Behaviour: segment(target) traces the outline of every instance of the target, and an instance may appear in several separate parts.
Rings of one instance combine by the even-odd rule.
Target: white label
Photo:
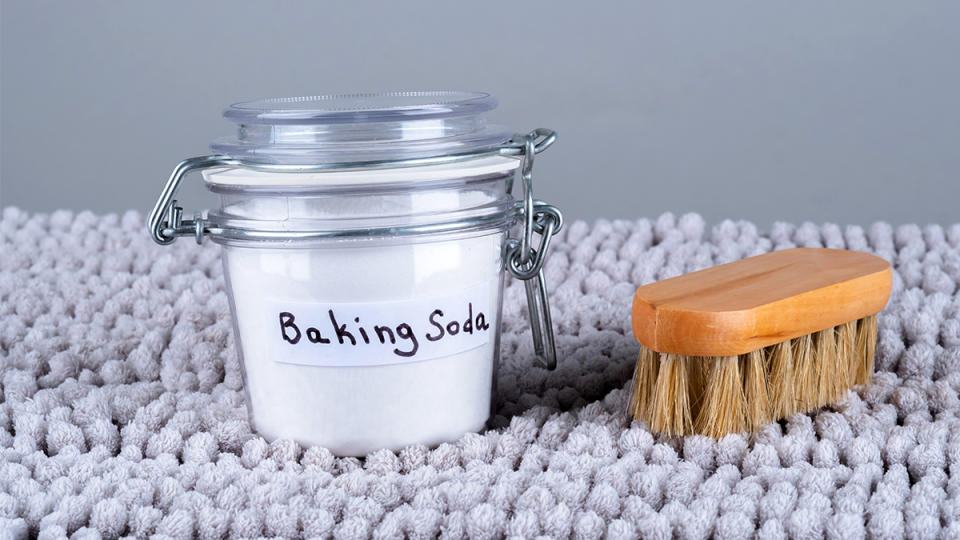
[[[492,340],[495,330],[495,305],[499,282],[494,281],[440,297],[376,303],[324,303],[268,299],[266,303],[267,355],[276,362],[315,366],[371,366],[415,362],[457,354],[483,346]]]

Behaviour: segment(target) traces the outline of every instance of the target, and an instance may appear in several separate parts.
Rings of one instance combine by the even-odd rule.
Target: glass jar
[[[188,159],[176,167],[150,216],[150,232],[156,242],[168,245],[179,236],[208,237],[220,245],[251,423],[266,439],[286,438],[327,447],[337,455],[361,456],[381,448],[396,449],[414,443],[434,445],[482,428],[490,415],[498,357],[504,269],[525,280],[537,357],[551,370],[556,361],[542,266],[550,238],[563,224],[558,209],[532,199],[532,158],[555,141],[555,133],[541,128],[523,136],[486,123],[485,114],[497,105],[489,94],[460,92],[418,92],[273,99],[234,104],[223,115],[238,124],[237,135],[213,142],[214,155]],[[221,208],[186,219],[173,197],[186,173],[201,170],[207,188],[220,196]],[[519,174],[523,195],[518,202],[510,192]]]

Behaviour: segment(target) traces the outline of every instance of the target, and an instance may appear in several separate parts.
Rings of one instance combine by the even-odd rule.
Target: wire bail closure
[[[520,145],[524,148],[520,170],[523,189],[522,211],[523,229],[519,240],[508,239],[506,262],[508,271],[515,277],[523,281],[527,298],[529,317],[536,358],[548,370],[556,369],[557,362],[554,335],[543,266],[551,238],[562,228],[562,215],[558,208],[533,199],[533,166],[535,155],[553,143],[556,137],[554,132],[540,128],[525,135],[516,135],[508,144]],[[540,235],[540,244],[535,250],[532,246],[534,232]]]
[[[498,155],[520,157],[522,161],[519,169],[523,188],[523,200],[518,202],[517,210],[524,224],[520,239],[508,238],[505,253],[506,269],[516,278],[524,281],[535,353],[539,362],[549,370],[555,369],[557,362],[553,330],[543,266],[551,237],[562,229],[563,219],[559,208],[535,199],[533,193],[532,174],[535,155],[545,150],[556,141],[556,132],[545,128],[538,128],[526,134],[517,134],[494,150],[422,158],[308,165],[281,165],[245,162],[220,154],[187,158],[174,168],[148,218],[148,227],[152,240],[161,245],[172,244],[179,236],[192,236],[199,245],[207,235],[234,240],[306,240],[338,237],[364,237],[386,235],[408,235],[449,232],[471,227],[500,217],[483,217],[438,224],[356,230],[328,231],[264,231],[226,227],[211,222],[200,213],[195,213],[192,219],[183,219],[183,208],[178,205],[175,196],[183,180],[189,173],[212,168],[235,166],[270,172],[315,172],[336,169],[358,170],[409,167],[442,164]],[[539,247],[532,248],[534,232],[540,235]]]

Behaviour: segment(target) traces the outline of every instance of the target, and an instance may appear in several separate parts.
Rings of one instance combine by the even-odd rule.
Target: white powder
[[[302,248],[264,244],[260,247],[224,246],[224,262],[232,297],[254,429],[269,439],[285,438],[328,447],[336,454],[362,456],[381,448],[395,449],[414,443],[434,445],[482,428],[489,415],[496,357],[498,353],[503,231],[489,230],[479,233],[374,241],[363,239],[333,241]],[[489,306],[490,337],[480,346],[441,357],[399,359],[386,352],[393,364],[368,366],[344,365],[296,365],[276,351],[295,350],[282,340],[281,324],[271,310],[287,301],[291,305],[315,304],[325,315],[327,308],[360,303],[389,304],[394,313],[405,305],[416,306],[426,299],[440,297]],[[228,211],[250,217],[275,217],[279,213],[289,217],[336,219],[339,211],[348,216],[355,214],[357,204],[372,205],[373,215],[397,215],[474,207],[493,200],[489,194],[461,189],[437,192],[415,191],[404,195],[366,196],[358,200],[251,199]],[[332,344],[308,344],[305,336],[296,345],[298,352],[314,350],[321,356],[342,347],[326,327],[321,331]],[[298,331],[305,332],[308,322],[301,310],[297,315]],[[422,333],[428,313],[409,313],[420,322]],[[364,320],[375,346],[379,345],[371,330],[373,321]],[[420,333],[421,347],[432,345]],[[350,327],[358,342],[357,328]]]

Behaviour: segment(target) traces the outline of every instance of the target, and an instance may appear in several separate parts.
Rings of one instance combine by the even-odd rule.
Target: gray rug
[[[149,241],[141,214],[108,215],[62,212],[34,216],[8,207],[0,222],[0,538],[127,537],[187,538],[332,536],[336,538],[467,537],[683,538],[960,537],[960,319],[960,226],[849,227],[777,224],[765,235],[749,223],[724,222],[710,229],[696,214],[645,220],[569,224],[555,243],[548,267],[561,362],[555,373],[534,367],[520,283],[511,283],[506,291],[498,411],[493,428],[432,449],[414,446],[395,453],[380,450],[363,460],[334,458],[325,448],[303,448],[289,441],[264,442],[248,426],[217,246],[184,240],[163,249]],[[718,442],[696,436],[678,440],[655,437],[624,414],[637,346],[630,332],[629,307],[635,285],[793,245],[869,250],[895,263],[894,297],[881,319],[875,384],[850,393],[837,407],[768,426],[753,439],[731,435]]]

